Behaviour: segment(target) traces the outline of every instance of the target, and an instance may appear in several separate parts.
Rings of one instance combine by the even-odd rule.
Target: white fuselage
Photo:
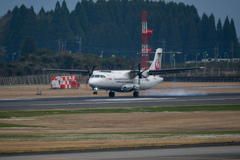
[[[149,76],[146,78],[140,78],[140,83],[137,75],[135,78],[129,78],[128,74],[129,74],[130,71],[128,70],[123,70],[121,71],[108,71],[110,72],[104,71],[94,71],[92,75],[89,80],[89,85],[95,90],[107,90],[121,92],[129,92],[139,90],[145,90],[151,88],[156,85],[162,81],[163,81],[163,78],[158,76]]]

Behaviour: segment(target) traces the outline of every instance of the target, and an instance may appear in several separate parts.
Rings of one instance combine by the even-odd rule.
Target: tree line
[[[195,59],[196,54],[208,53],[208,57],[215,58],[217,51],[222,58],[228,55],[228,57],[239,57],[238,42],[234,21],[227,16],[223,24],[219,18],[216,23],[213,13],[209,16],[205,14],[199,16],[197,10],[194,6],[185,5],[184,3],[175,3],[173,2],[167,3],[163,1],[136,0],[132,1],[124,0],[98,0],[94,3],[93,0],[83,0],[77,3],[73,11],[69,11],[65,0],[61,3],[57,2],[54,10],[46,11],[42,7],[39,13],[35,13],[34,8],[27,8],[23,5],[8,11],[0,20],[0,56],[2,62],[10,62],[25,54],[33,53],[42,48],[47,48],[53,51],[60,51],[67,50],[72,53],[77,53],[79,48],[74,37],[81,37],[81,53],[84,54],[88,53],[99,54],[103,51],[103,57],[109,57],[115,55],[129,59],[134,59],[137,53],[141,51],[141,27],[142,9],[146,10],[148,15],[148,28],[153,30],[153,36],[149,37],[149,46],[153,51],[157,48],[164,46],[161,42],[165,41],[165,51],[180,51],[184,54],[177,55],[178,61],[184,61],[184,55],[188,54],[188,59]]]

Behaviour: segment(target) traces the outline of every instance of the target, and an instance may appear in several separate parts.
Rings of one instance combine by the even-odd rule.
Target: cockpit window
[[[92,75],[91,78],[107,78],[103,75]]]

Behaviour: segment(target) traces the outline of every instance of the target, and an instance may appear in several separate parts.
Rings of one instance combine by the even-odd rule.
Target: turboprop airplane
[[[139,91],[142,90],[146,90],[151,88],[163,81],[163,78],[157,75],[171,73],[177,73],[183,71],[199,69],[201,69],[204,67],[196,68],[189,68],[167,69],[161,69],[161,65],[162,55],[163,54],[167,52],[162,52],[162,48],[158,48],[155,53],[155,56],[153,61],[149,69],[147,70],[141,70],[139,65],[138,70],[126,70],[98,71],[94,71],[94,67],[91,72],[88,68],[88,70],[81,70],[59,69],[43,69],[46,71],[55,71],[77,73],[89,74],[90,77],[88,82],[90,86],[93,90],[93,94],[97,94],[99,90],[104,90],[109,91],[109,97],[115,97],[115,92],[132,92],[133,90],[133,96],[135,97],[139,97]]]

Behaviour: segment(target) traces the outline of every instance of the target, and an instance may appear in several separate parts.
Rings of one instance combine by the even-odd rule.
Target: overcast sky
[[[240,4],[240,0],[165,0],[165,2],[168,2],[173,1],[178,3],[182,2],[186,4],[193,5],[197,8],[200,18],[204,12],[205,13],[209,16],[212,12],[214,14],[216,23],[219,18],[220,18],[223,24],[226,17],[227,16],[229,17],[229,21],[232,17],[233,18],[237,32],[238,37],[240,37],[240,8],[239,10]],[[48,11],[55,8],[55,3],[56,5],[57,0],[0,0],[0,14],[1,16],[7,13],[8,10],[12,10],[16,5],[20,7],[23,3],[26,7],[30,8],[29,7],[33,6],[36,13],[38,13],[43,5],[44,11]],[[80,0],[66,0],[67,5],[69,10],[71,11],[75,9],[76,3]],[[61,4],[62,0],[58,0],[60,1]]]

